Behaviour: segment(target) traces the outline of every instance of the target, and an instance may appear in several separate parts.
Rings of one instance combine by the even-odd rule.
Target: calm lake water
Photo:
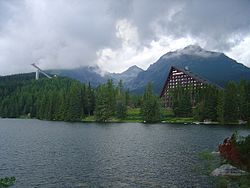
[[[0,119],[0,177],[11,176],[15,176],[17,180],[13,187],[23,188],[34,187],[213,187],[215,182],[214,178],[207,176],[198,169],[201,165],[201,161],[198,154],[205,150],[216,150],[218,145],[224,138],[229,136],[237,129],[241,135],[246,135],[250,134],[250,130],[238,127],[229,127],[194,125],[145,124],[135,123],[114,123],[110,124],[53,122],[34,120],[6,119]]]

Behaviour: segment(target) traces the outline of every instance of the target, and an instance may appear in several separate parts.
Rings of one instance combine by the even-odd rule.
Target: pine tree
[[[109,103],[108,102],[108,107],[109,111],[111,117],[112,116],[115,114],[115,90],[113,83],[113,81],[112,80],[108,80],[107,85],[107,90],[106,90]]]
[[[225,121],[228,122],[233,122],[238,120],[239,116],[239,111],[237,91],[237,87],[235,83],[234,82],[230,82],[226,85],[225,92]]]
[[[69,96],[69,100],[68,109],[66,115],[66,120],[69,121],[79,121],[81,117],[82,112],[81,103],[81,93],[79,85],[75,83],[73,83],[70,88]]]
[[[224,90],[220,90],[222,91],[219,91],[218,95],[217,104],[217,119],[220,124],[224,124],[225,108],[224,110],[225,106],[225,103]]]
[[[116,98],[116,117],[120,119],[124,119],[127,115],[127,108],[126,97],[126,93],[124,91],[122,80],[120,80],[120,82],[118,84]]]
[[[59,102],[57,112],[55,116],[55,119],[58,120],[64,120],[66,113],[67,106],[66,105],[66,100],[65,96],[64,91],[60,91],[58,97],[58,99],[57,99]]]
[[[142,106],[141,111],[143,118],[144,121],[148,123],[159,122],[161,119],[161,109],[160,100],[158,97],[154,96],[152,88],[152,84],[150,83],[149,83],[146,88],[143,97]]]
[[[106,85],[102,85],[97,88],[96,101],[95,112],[94,112],[96,120],[96,121],[101,122],[105,122],[109,119],[111,118],[112,114],[109,103],[109,94],[108,87]]]
[[[112,80],[108,80],[106,84],[99,86],[96,91],[95,112],[94,112],[96,120],[101,122],[105,122],[115,115],[115,106],[116,102],[115,97],[115,91]]]
[[[218,89],[213,86],[209,85],[205,88],[204,89],[204,98],[203,96],[204,103],[204,107],[203,111],[204,111],[203,115],[203,119],[209,119],[215,121],[217,118],[217,101]]]
[[[192,115],[192,111],[191,94],[189,88],[176,87],[172,92],[172,96],[174,100],[173,101],[173,109],[175,116],[182,117],[190,117]]]
[[[94,110],[95,106],[95,98],[93,88],[92,90],[91,86],[89,82],[87,89],[85,86],[84,91],[85,89],[84,98],[84,113],[89,116],[92,115],[93,115]]]
[[[237,90],[238,92],[237,97],[238,95],[239,109],[239,118],[243,120],[247,120],[248,112],[248,106],[249,104],[247,100],[247,91],[246,93],[247,87],[247,82],[245,81],[241,81],[239,85],[238,83],[238,90]]]
[[[199,121],[203,121],[204,119],[204,101],[200,101],[200,102],[196,104],[196,105],[193,109],[193,116],[195,120]]]

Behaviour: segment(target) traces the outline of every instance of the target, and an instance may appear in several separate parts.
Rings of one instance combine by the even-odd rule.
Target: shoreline
[[[230,122],[223,124],[218,123],[220,122],[207,122],[191,121],[194,119],[190,118],[180,118],[176,117],[170,118],[165,119],[159,122],[146,122],[140,119],[127,119],[121,120],[117,119],[113,119],[103,122],[96,121],[93,117],[94,116],[90,116],[78,121],[72,121],[56,120],[38,119],[39,118],[22,117],[12,118],[8,117],[4,118],[0,117],[0,119],[31,119],[44,121],[59,122],[78,123],[108,123],[134,123],[153,124],[174,124],[193,125],[207,125],[226,126],[239,126],[250,127],[246,124],[242,124],[234,122]]]

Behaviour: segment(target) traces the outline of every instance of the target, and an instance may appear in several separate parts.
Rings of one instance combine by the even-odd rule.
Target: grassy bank
[[[144,123],[142,115],[140,111],[140,108],[129,108],[127,112],[127,116],[125,119],[121,119],[113,118],[109,119],[108,122],[137,122]],[[195,120],[191,117],[174,117],[174,116],[173,112],[164,110],[162,117],[162,123],[193,123],[194,121]],[[95,122],[95,117],[93,116],[88,116],[81,120],[84,122]]]
[[[167,110],[163,109],[161,113],[162,115],[161,123],[178,124],[211,124],[215,125],[220,123],[217,122],[198,122],[192,117],[175,117],[173,111],[171,110]],[[111,123],[134,123],[132,122],[139,123],[144,123],[140,108],[128,108],[127,113],[127,115],[125,119],[120,119],[113,117],[111,118],[106,122]],[[90,115],[92,116],[87,116],[80,120],[79,122],[96,122],[96,119],[94,115]],[[29,114],[27,115],[23,115],[18,118],[25,119],[32,119]],[[239,123],[237,122],[227,122],[226,125],[239,125]]]

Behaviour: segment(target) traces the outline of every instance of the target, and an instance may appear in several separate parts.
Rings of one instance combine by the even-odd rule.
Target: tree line
[[[182,117],[194,117],[196,120],[201,121],[208,119],[208,120],[220,122],[220,124],[237,122],[239,120],[250,121],[250,81],[241,81],[240,83],[230,82],[223,88],[219,88],[215,86],[211,85],[199,89],[194,92],[191,87],[189,88],[184,88],[178,87],[172,91],[173,103],[173,109],[175,116]]]
[[[73,121],[80,121],[86,117],[90,116],[94,116],[96,121],[105,122],[113,118],[120,119],[125,119],[127,115],[127,111],[128,107],[132,108],[145,106],[145,110],[142,109],[146,122],[155,122],[160,120],[153,118],[154,114],[150,114],[151,119],[146,117],[146,113],[151,113],[146,110],[150,104],[145,101],[156,101],[158,102],[151,105],[159,105],[158,98],[153,95],[151,86],[147,91],[143,97],[134,96],[124,89],[122,81],[116,86],[113,84],[112,80],[108,80],[106,84],[99,85],[97,88],[92,88],[90,84],[87,85],[71,79],[59,77],[58,78],[33,80],[30,79],[30,75],[18,75],[14,77],[4,77],[0,79],[0,117],[16,118],[21,117],[26,117],[50,120]]]
[[[80,121],[87,117],[92,116],[97,122],[106,122],[112,119],[125,120],[128,115],[128,109],[139,108],[141,120],[147,122],[159,122],[163,120],[166,109],[163,108],[162,102],[159,97],[153,93],[152,84],[149,83],[142,96],[134,95],[124,88],[122,81],[117,85],[113,84],[112,80],[108,80],[106,84],[99,85],[96,89],[89,84],[84,84],[72,79],[60,77],[50,79],[44,78],[37,80],[32,80],[34,75],[15,75],[15,77],[11,76],[7,77],[0,77],[0,117],[7,117],[11,118],[26,117],[50,120],[71,121]],[[202,121],[207,119],[213,121],[217,121],[221,123],[235,122],[241,119],[249,122],[250,112],[250,82],[242,81],[239,83],[229,82],[223,90],[211,85],[195,90],[187,88],[178,87],[171,91],[173,99],[173,106],[172,110],[175,117],[192,117],[198,121]]]

